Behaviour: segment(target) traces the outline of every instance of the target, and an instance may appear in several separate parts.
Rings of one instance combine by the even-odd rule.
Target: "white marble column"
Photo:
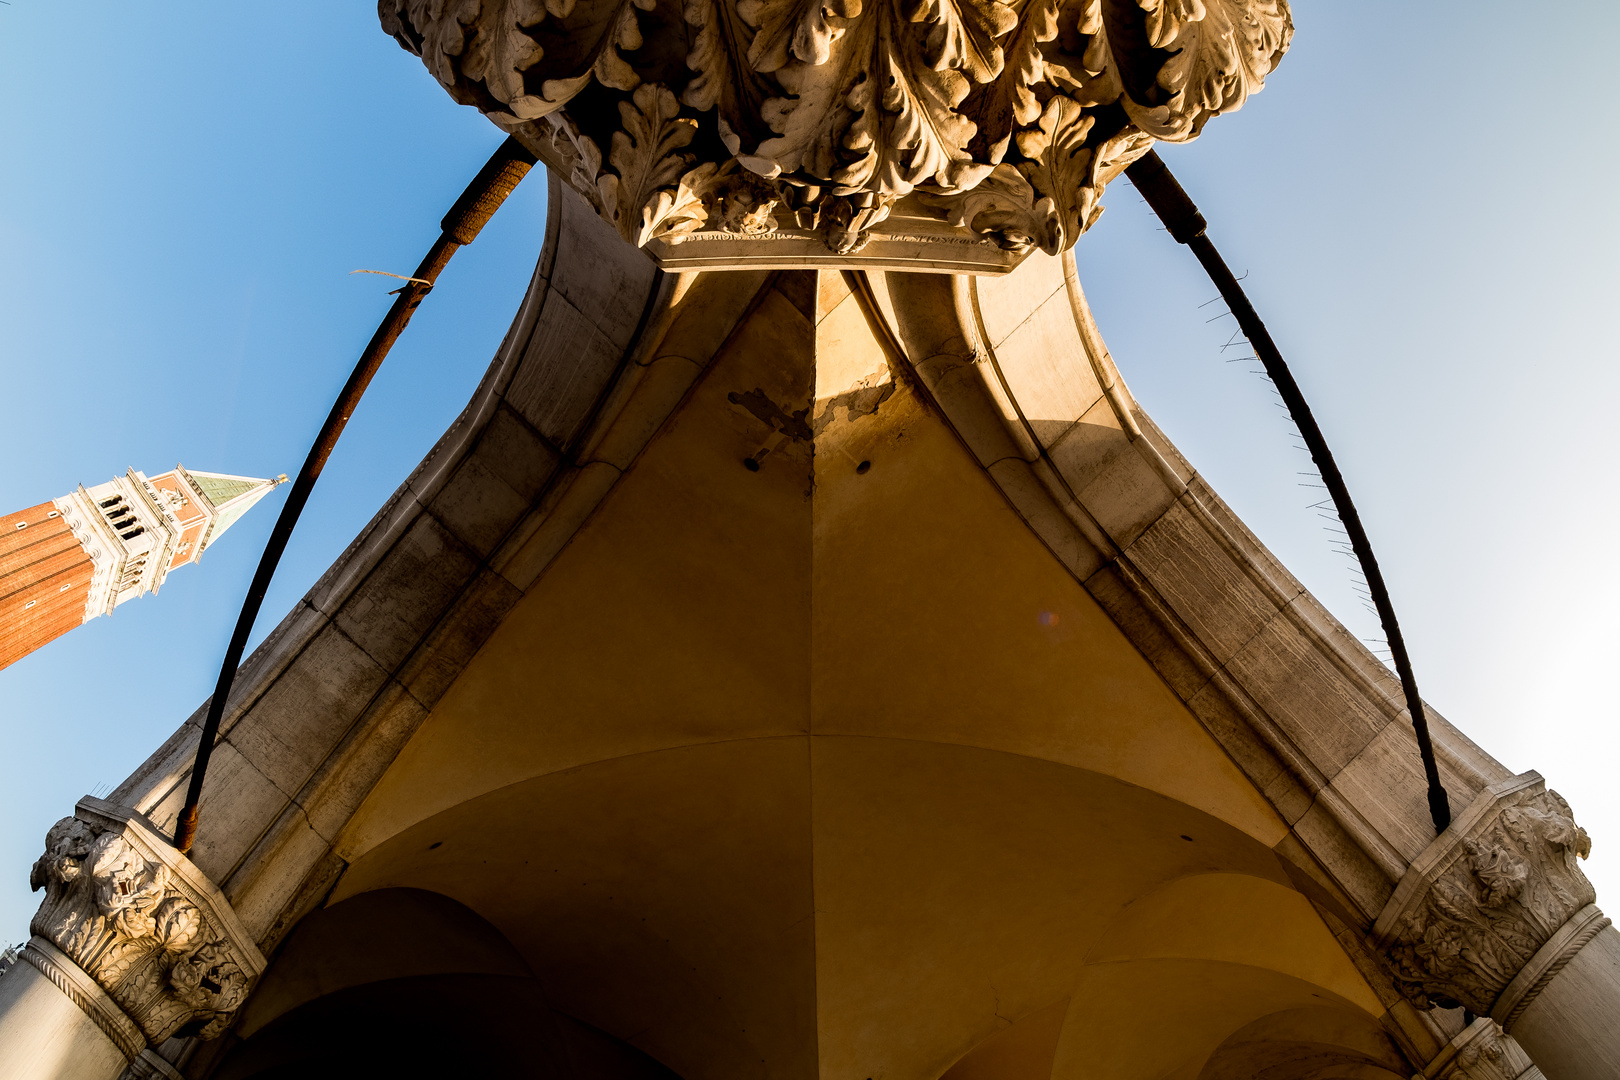
[[[1464,1006],[1483,1018],[1470,1032],[1482,1024],[1499,1024],[1548,1080],[1615,1080],[1620,1077],[1620,937],[1595,903],[1595,892],[1577,865],[1592,845],[1565,802],[1532,771],[1487,789],[1412,863],[1377,922],[1372,936],[1390,961],[1398,986],[1418,1005]]]
[[[146,1051],[182,1029],[208,1039],[224,1029],[266,963],[219,890],[134,811],[86,798],[73,816],[56,823],[46,838],[46,851],[34,867],[30,883],[47,894],[32,922],[33,937],[16,964],[0,979],[0,1080],[117,1080],[133,1062],[138,1067]]]
[[[145,1044],[140,1032],[98,984],[47,942],[36,938],[0,980],[0,1080],[53,1080],[71,1078],[86,1080],[117,1080],[131,1058]]]
[[[1570,919],[1573,940],[1554,943],[1525,974],[1532,975],[1524,998],[1503,1011],[1509,1029],[1551,1080],[1592,1077],[1620,1077],[1620,934],[1594,905],[1585,910],[1586,920]],[[1594,931],[1583,944],[1578,939],[1588,930]]]

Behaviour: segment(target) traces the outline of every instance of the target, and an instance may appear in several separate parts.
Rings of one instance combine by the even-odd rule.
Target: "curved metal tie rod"
[[[441,234],[406,284],[362,353],[318,435],[278,517],[249,588],[226,652],[202,731],[190,777],[187,798],[177,822],[173,845],[183,853],[190,853],[197,832],[200,800],[206,773],[228,697],[249,636],[281,556],[329,456],[365,390],[425,296],[458,248],[470,244],[535,162],[535,157],[513,138],[505,139],[441,221]]]
[[[1192,250],[1230,309],[1281,396],[1329,492],[1364,575],[1388,643],[1416,735],[1426,779],[1429,809],[1437,835],[1451,823],[1450,804],[1438,771],[1424,707],[1390,597],[1369,540],[1344,481],[1311,410],[1265,326],[1206,233],[1207,222],[1156,153],[1151,151],[1127,168],[1126,174],[1166,226],[1172,237]]]

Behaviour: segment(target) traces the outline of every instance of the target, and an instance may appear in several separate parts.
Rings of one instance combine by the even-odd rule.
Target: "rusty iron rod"
[[[1345,483],[1312,412],[1275,343],[1238,282],[1206,234],[1207,222],[1155,151],[1151,151],[1126,169],[1126,174],[1177,241],[1191,249],[1219,291],[1282,398],[1326,486],[1358,560],[1382,625],[1415,732],[1426,780],[1429,809],[1437,835],[1451,823],[1450,801],[1440,778],[1425,711],[1391,599],[1366,532]]]
[[[186,802],[178,819],[173,843],[179,851],[190,854],[196,836],[204,781],[229,694],[248,639],[270,583],[292,533],[331,452],[376,372],[441,272],[459,247],[470,244],[535,162],[534,156],[513,138],[507,138],[489,159],[441,221],[441,234],[404,287],[362,353],[313,444],[267,542],[225,654],[213,697],[205,720],[190,777]]]

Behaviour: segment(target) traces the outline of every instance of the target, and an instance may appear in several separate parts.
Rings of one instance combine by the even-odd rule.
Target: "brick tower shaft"
[[[92,489],[81,487],[66,496],[0,518],[0,670],[77,626],[149,592],[156,592],[172,568],[198,560],[202,552],[286,477],[271,480],[191,471],[180,466],[151,478],[134,470]]]
[[[95,564],[53,503],[43,503],[0,519],[0,626],[0,669],[5,667],[85,621],[86,595],[94,573]]]

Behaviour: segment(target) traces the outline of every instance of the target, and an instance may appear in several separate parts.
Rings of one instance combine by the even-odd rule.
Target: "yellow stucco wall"
[[[859,310],[833,274],[813,288],[790,278],[765,295],[679,411],[443,697],[339,840],[349,867],[331,901],[394,884],[444,892],[491,920],[530,963],[557,1007],[639,1046],[690,1080],[772,1076],[934,1080],[957,1064],[956,1080],[1158,1076],[1200,1064],[1233,1029],[1277,1010],[1324,1003],[1370,1017],[1379,1003],[1268,850],[1287,833],[1281,820],[1092,600],[1031,533],[944,424],[888,367]],[[778,437],[759,416],[768,405],[817,431],[813,440]],[[1040,1018],[976,1057],[963,1057],[1027,1018]]]

